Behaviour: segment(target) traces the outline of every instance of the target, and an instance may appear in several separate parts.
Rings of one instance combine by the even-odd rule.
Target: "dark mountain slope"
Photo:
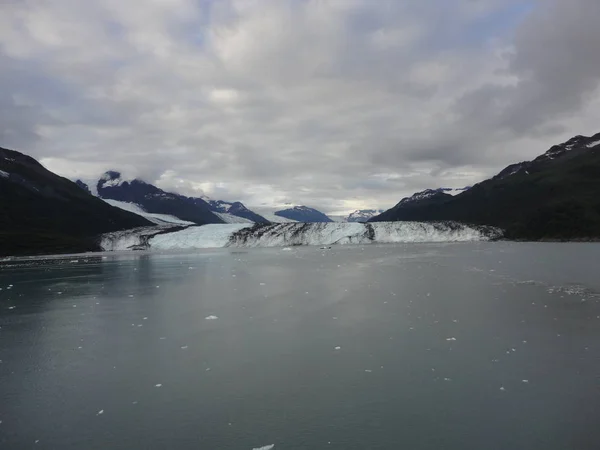
[[[295,207],[275,212],[275,215],[289,219],[295,220],[299,222],[313,223],[326,222],[333,222],[330,218],[323,213],[315,209],[304,206],[297,206]]]
[[[102,233],[152,224],[136,215],[113,207],[94,197],[74,183],[47,170],[33,158],[15,151],[0,148],[0,255],[34,254],[60,252],[71,252],[99,250],[95,237]]]
[[[210,207],[204,200],[197,198],[189,198],[178,194],[166,192],[153,185],[138,179],[127,181],[122,180],[119,172],[109,171],[104,174],[97,184],[98,195],[103,198],[135,203],[143,207],[147,212],[172,215],[184,220],[201,225],[205,224],[224,223],[221,219],[212,212]]]
[[[440,196],[413,202],[401,202],[391,209],[376,217],[371,221],[420,220],[451,220],[496,226],[506,229],[506,238],[539,240],[548,239],[600,239],[600,133],[591,137],[578,136],[562,144],[555,146],[534,160],[511,165],[492,178],[483,182],[456,196]]]

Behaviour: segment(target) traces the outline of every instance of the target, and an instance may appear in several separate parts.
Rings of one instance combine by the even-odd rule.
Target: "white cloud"
[[[597,1],[464,0],[417,2],[390,0],[235,0],[205,1],[180,0],[126,1],[115,0],[2,2],[0,8],[0,144],[40,157],[48,167],[66,175],[113,168],[191,195],[201,190],[212,196],[254,204],[302,203],[332,211],[362,207],[389,207],[406,194],[425,188],[471,184],[511,162],[532,157],[550,145],[573,134],[594,132],[600,110],[596,89],[600,70],[593,56],[600,35],[593,22]]]

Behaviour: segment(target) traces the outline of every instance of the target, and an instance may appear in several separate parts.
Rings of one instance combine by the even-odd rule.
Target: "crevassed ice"
[[[150,249],[184,249],[226,247],[287,247],[295,245],[319,245],[422,242],[459,242],[489,240],[490,235],[480,229],[458,224],[434,224],[414,222],[383,222],[370,224],[352,223],[342,223],[282,224],[250,229],[250,225],[242,224],[215,224],[193,227],[176,232],[157,235],[149,240]]]
[[[162,250],[177,249],[212,248],[224,247],[228,245],[231,235],[240,230],[252,226],[251,224],[209,224],[198,227],[191,227],[178,232],[163,234],[154,237],[149,241],[151,249],[158,249]]]

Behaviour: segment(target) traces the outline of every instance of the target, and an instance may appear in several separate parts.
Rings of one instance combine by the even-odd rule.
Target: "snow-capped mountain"
[[[313,208],[308,207],[304,206],[297,206],[283,210],[277,211],[274,214],[277,216],[282,217],[300,222],[310,223],[329,222],[333,222],[330,218],[323,213]]]
[[[600,133],[590,137],[577,136],[561,144],[556,145],[533,160],[510,165],[492,177],[455,196],[442,193],[424,192],[403,200],[393,208],[374,218],[370,221],[414,220],[419,221],[453,220],[465,223],[483,224],[503,228],[508,238],[538,240],[596,239],[600,234],[600,182]]]
[[[427,201],[434,200],[432,201],[453,197],[444,191],[444,189],[426,189],[426,190],[413,194],[412,196],[403,198],[398,204],[397,207],[405,206],[409,206],[413,204],[420,203]]]
[[[590,137],[578,135],[561,144],[555,145],[543,154],[531,161],[525,161],[518,163],[512,164],[508,166],[491,179],[498,180],[503,179],[519,173],[526,175],[537,171],[542,163],[556,159],[560,159],[567,156],[576,156],[582,152],[600,146],[600,133]]]
[[[76,180],[77,186],[104,199],[119,201],[125,210],[136,211],[143,211],[147,214],[164,214],[173,216],[185,222],[190,221],[197,224],[210,223],[271,223],[267,219],[245,207],[241,202],[230,202],[211,199],[207,196],[191,197],[165,191],[151,184],[139,179],[129,180],[124,179],[118,171],[108,171],[92,186],[81,180]],[[131,205],[126,207],[125,203]]]
[[[212,200],[205,196],[201,197],[201,199],[207,202],[211,208],[212,211],[216,213],[225,214],[245,219],[250,222],[265,224],[271,223],[266,218],[249,209],[243,204],[240,202],[229,202],[221,200]],[[236,223],[230,221],[226,223]]]
[[[124,180],[119,172],[113,171],[107,171],[98,181],[96,186],[99,197],[138,205],[142,207],[145,212],[156,214],[164,214],[174,216],[184,221],[191,222],[196,224],[223,223],[222,219],[215,215],[208,204],[200,199],[191,199],[185,196],[174,193],[167,192],[140,179]]]
[[[365,209],[363,210],[357,210],[348,215],[345,221],[348,222],[355,222],[362,223],[366,222],[373,217],[381,213],[385,210]]]
[[[279,223],[293,223],[298,221],[290,219],[276,215],[275,213],[280,209],[276,208],[261,206],[257,206],[259,207],[251,206],[252,210],[269,221],[269,222],[274,224]]]

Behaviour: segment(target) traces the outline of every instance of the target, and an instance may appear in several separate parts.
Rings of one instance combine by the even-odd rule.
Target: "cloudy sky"
[[[599,0],[31,0],[0,0],[0,146],[21,150],[39,159],[47,168],[68,177],[94,178],[107,169],[119,169],[128,177],[139,176],[166,189],[192,194],[202,191],[215,198],[242,201],[249,205],[307,204],[333,214],[366,207],[389,208],[405,195],[427,188],[466,186],[489,176],[514,161],[531,158],[573,135],[600,132],[600,26]]]

